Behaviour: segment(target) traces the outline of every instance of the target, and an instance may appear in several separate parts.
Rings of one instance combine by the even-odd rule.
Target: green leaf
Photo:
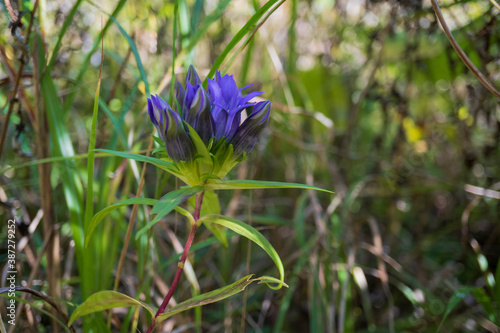
[[[228,180],[222,181],[214,184],[208,184],[207,188],[215,190],[232,189],[252,189],[275,188],[291,188],[308,189],[321,191],[330,193],[334,192],[327,190],[323,189],[313,186],[303,184],[282,182],[267,181],[251,180]]]
[[[176,314],[198,306],[200,306],[216,302],[224,299],[234,295],[242,291],[250,284],[259,279],[251,279],[252,275],[247,275],[236,282],[232,284],[198,296],[192,298],[176,305],[166,312],[157,317],[156,324],[160,323],[163,321]]]
[[[154,135],[152,135],[153,140],[161,147],[164,147],[164,142],[158,137]]]
[[[205,144],[199,136],[197,132],[188,124],[185,121],[184,123],[189,129],[189,135],[195,147],[197,153],[200,157],[196,159],[196,161],[199,167],[199,174],[211,173],[213,170],[213,164],[212,159],[208,150]]]
[[[90,241],[90,237],[94,230],[103,218],[107,215],[112,211],[121,207],[134,204],[138,204],[155,205],[158,200],[145,198],[132,198],[114,204],[105,208],[97,213],[92,219],[89,224],[87,231],[86,229],[86,234],[85,247],[87,247]]]
[[[480,288],[472,290],[472,294],[473,294],[477,302],[482,306],[484,310],[488,315],[490,321],[495,322],[496,322],[496,318],[494,306],[492,300],[483,288]]]
[[[153,317],[155,314],[154,310],[144,303],[134,299],[124,294],[114,291],[101,291],[92,295],[84,302],[79,306],[75,310],[72,314],[68,323],[68,327],[72,325],[74,321],[83,316],[91,313],[113,308],[121,307],[140,306],[146,309]]]
[[[202,186],[195,186],[193,187],[185,187],[168,193],[159,200],[152,209],[152,213],[158,214],[153,220],[144,227],[139,230],[136,235],[136,239],[137,239],[150,228],[155,224],[162,218],[173,210],[177,206],[188,199],[192,196],[206,189]]]
[[[439,327],[438,332],[440,331],[441,327],[450,313],[463,299],[464,298],[473,291],[481,288],[473,287],[462,287],[457,289],[457,290],[450,299],[450,300],[447,306]]]
[[[279,284],[287,288],[289,287],[288,284],[287,284],[280,280],[276,278],[269,276],[262,276],[262,277],[254,279],[252,280],[257,281],[259,281],[259,284],[266,283],[266,284],[273,283]]]
[[[106,149],[96,149],[94,150],[125,158],[131,159],[142,162],[146,162],[154,165],[174,175],[184,181],[182,172],[181,174],[175,163],[166,161],[158,158],[145,156],[143,155],[132,153],[127,152],[110,150]]]
[[[215,225],[208,221],[205,221],[204,225],[218,240],[220,242],[226,247],[228,247],[228,244],[227,237],[225,229],[221,226],[215,224]]]
[[[103,62],[104,55],[101,49],[101,61],[97,85],[94,101],[94,105],[93,110],[91,128],[88,150],[87,169],[87,185],[86,202],[84,220],[84,228],[86,229],[89,223],[94,212],[94,165],[95,161],[94,157],[95,153],[97,123],[99,99],[101,83]]]
[[[214,214],[205,216],[198,220],[198,223],[203,223],[208,222],[228,228],[252,241],[264,249],[275,263],[280,273],[280,281],[284,283],[284,268],[280,258],[276,251],[263,235],[254,228],[245,223],[233,218],[221,215]],[[276,290],[281,288],[282,284],[276,287],[268,285],[270,288]]]
[[[202,217],[206,215],[215,214],[220,214],[221,210],[218,195],[213,191],[205,191],[202,205],[200,215]],[[225,228],[219,225],[215,225],[210,222],[206,221],[205,225],[210,232],[226,247],[228,246],[227,236]],[[193,208],[195,205],[195,197],[192,197],[188,200]]]
[[[181,207],[178,206],[173,209],[176,211],[180,214],[184,216],[189,219],[190,224],[194,224],[195,222],[193,215],[188,211]]]

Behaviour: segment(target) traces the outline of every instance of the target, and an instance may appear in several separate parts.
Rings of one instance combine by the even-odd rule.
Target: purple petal
[[[248,154],[255,146],[262,131],[267,125],[269,120],[270,108],[271,103],[268,101],[264,102],[260,102],[255,106],[253,107],[253,111],[251,114],[238,129],[232,138],[230,143],[233,144],[235,157],[236,156],[240,157],[245,151]]]
[[[193,65],[190,65],[186,76],[186,82],[191,84],[192,85],[202,84],[201,83],[201,81]]]
[[[248,94],[242,98],[240,99],[239,103],[241,104],[245,104],[249,101],[255,97],[260,95],[264,93],[259,91],[255,91]]]
[[[183,108],[183,103],[185,95],[185,91],[182,85],[179,81],[176,81],[176,99],[180,106],[180,109],[182,109],[177,111],[180,112]]]
[[[158,121],[156,120],[154,108],[152,102],[150,98],[147,98],[148,107],[148,111],[150,118],[152,122],[155,126],[158,125]]]

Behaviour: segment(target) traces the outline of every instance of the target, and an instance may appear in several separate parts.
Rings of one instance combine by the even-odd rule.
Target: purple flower
[[[257,142],[261,132],[265,128],[269,121],[271,101],[264,101],[256,104],[251,108],[251,112],[249,116],[237,130],[230,142],[234,148],[234,155],[239,158],[244,153],[248,153],[253,149]]]
[[[236,161],[253,149],[263,129],[268,124],[271,103],[267,101],[257,103],[249,102],[253,98],[263,93],[258,91],[252,92],[244,96],[242,91],[250,86],[238,89],[233,77],[229,75],[222,76],[218,70],[214,80],[208,79],[208,93],[203,87],[200,79],[193,66],[190,66],[187,73],[185,86],[178,82],[176,84],[176,92],[175,111],[166,102],[155,94],[148,98],[148,109],[151,120],[156,127],[160,137],[164,142],[169,157],[176,162],[193,160],[197,153],[186,124],[193,128],[207,147],[212,140],[218,141],[223,140],[225,147],[229,144],[233,145],[233,156]],[[246,109],[248,115],[247,119],[241,124],[241,113]],[[220,149],[220,143],[209,147],[216,147]]]
[[[194,145],[187,131],[186,130],[182,120],[177,112],[168,107],[166,112],[167,124],[165,134],[165,140],[164,140],[167,152],[170,158],[175,161],[190,161],[195,156],[196,152]]]
[[[150,118],[152,122],[156,127],[160,138],[165,141],[166,117],[166,110],[169,106],[165,101],[156,95],[151,95],[151,97],[147,99],[148,101],[148,110]]]
[[[220,72],[217,70],[215,80],[208,79],[208,90],[212,105],[212,113],[215,123],[215,134],[216,140],[225,137],[229,142],[240,125],[241,117],[241,113],[245,108],[253,106],[256,103],[248,103],[253,98],[263,93],[255,91],[243,97],[242,91],[252,85],[239,89],[238,88],[232,76],[228,75],[221,76]]]
[[[171,109],[167,102],[156,95],[152,95],[148,100],[148,111],[152,122],[157,129],[159,137],[164,141],[166,150],[170,158],[175,161],[190,161],[195,155],[194,145],[178,113]]]

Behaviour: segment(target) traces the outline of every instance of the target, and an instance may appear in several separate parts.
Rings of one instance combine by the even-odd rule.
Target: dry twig
[[[431,0],[432,5],[437,18],[441,25],[448,39],[458,55],[462,61],[483,85],[485,87],[494,95],[498,98],[500,98],[500,93],[486,77],[482,73],[471,61],[466,54],[458,44],[454,38],[450,30],[445,21],[438,3],[437,0]]]

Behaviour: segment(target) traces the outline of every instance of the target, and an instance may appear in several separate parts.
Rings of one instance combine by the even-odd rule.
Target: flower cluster
[[[187,74],[185,87],[177,81],[176,90],[176,97],[172,107],[157,95],[152,95],[148,100],[148,110],[152,123],[156,126],[159,136],[164,143],[169,158],[176,163],[191,163],[196,160],[198,155],[204,156],[199,141],[201,140],[212,158],[211,170],[205,171],[219,177],[223,177],[232,166],[222,164],[229,163],[233,165],[245,158],[248,153],[254,148],[262,131],[269,121],[270,107],[271,103],[267,101],[257,102],[249,102],[255,97],[263,93],[258,91],[243,95],[243,91],[250,86],[239,89],[231,75],[222,75],[217,71],[215,79],[208,79],[208,92],[203,88],[202,83],[193,66],[190,66]],[[242,123],[242,113],[246,110],[247,117]]]

